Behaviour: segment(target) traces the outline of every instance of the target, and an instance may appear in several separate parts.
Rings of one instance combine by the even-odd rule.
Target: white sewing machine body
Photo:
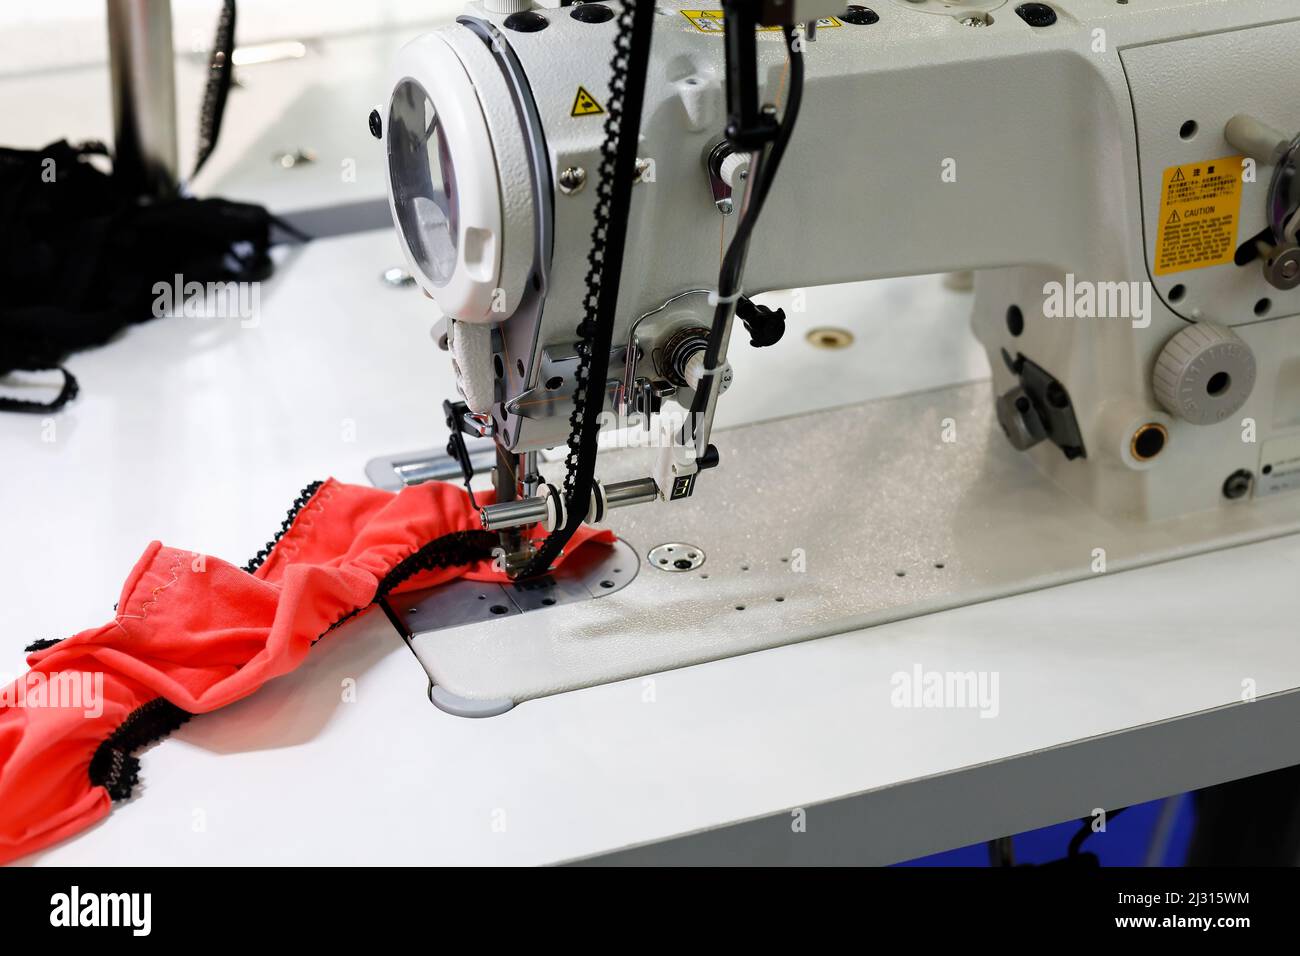
[[[1124,563],[1294,530],[1299,514],[1300,450],[1300,289],[1267,281],[1262,257],[1238,265],[1232,258],[1269,229],[1275,156],[1250,157],[1224,133],[1233,117],[1248,116],[1291,137],[1300,127],[1300,106],[1280,73],[1300,41],[1300,15],[1287,0],[1163,0],[1138,6],[1103,0],[1057,0],[1053,25],[1034,28],[1008,3],[990,0],[951,10],[932,0],[875,0],[876,22],[824,21],[804,50],[807,72],[798,126],[756,231],[743,282],[746,296],[871,278],[976,270],[972,327],[989,355],[1004,430],[1016,432],[1015,401],[1028,395],[1035,413],[1064,416],[1019,436],[1038,470],[1067,493],[1046,509],[1078,508],[1125,535]],[[582,316],[615,19],[579,21],[573,8],[536,8],[523,31],[474,4],[458,24],[412,42],[399,57],[387,121],[394,214],[417,280],[451,318],[451,346],[464,395],[504,454],[521,455],[563,444],[568,434],[575,326]],[[739,218],[719,211],[719,177],[709,173],[725,122],[723,46],[716,17],[667,1],[658,10],[617,320],[609,386],[610,409],[644,411],[653,395],[689,406],[690,388],[666,368],[664,349],[679,331],[708,325],[721,252]],[[461,200],[452,260],[433,270],[418,244],[406,176],[399,128],[432,130],[422,90],[442,118],[441,144]],[[971,569],[970,592],[948,583],[945,599],[891,599],[872,609],[895,617],[1064,579],[1076,558],[1056,554],[1036,581],[1021,567]],[[810,465],[771,487],[772,508],[805,494],[838,495],[841,510],[854,508],[890,462],[866,452],[834,488]],[[1171,213],[1190,208],[1168,199],[1168,180],[1203,171],[1221,184],[1187,201],[1212,223],[1177,240],[1160,232]],[[714,646],[699,653],[617,657],[599,680],[737,651]],[[759,36],[764,100],[780,100],[786,52],[777,30]],[[612,514],[614,530],[668,522],[685,503],[659,503]],[[719,468],[701,477],[700,487],[742,481],[724,448]],[[830,609],[805,627],[786,628],[789,641],[835,630]],[[939,448],[940,420],[896,421]],[[552,692],[567,683],[555,677],[512,697]],[[1204,513],[1188,536],[1164,522]],[[1168,348],[1173,337],[1199,327],[1207,337]],[[1145,529],[1155,529],[1161,545],[1142,545]],[[991,500],[966,490],[968,507]]]

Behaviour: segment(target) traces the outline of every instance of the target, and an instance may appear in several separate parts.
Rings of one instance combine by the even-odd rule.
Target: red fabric
[[[479,530],[477,516],[460,487],[435,482],[409,487],[397,494],[330,480],[320,485],[256,573],[188,551],[151,543],[126,579],[114,619],[28,656],[31,672],[8,687],[0,699],[0,862],[11,860],[72,835],[109,814],[111,800],[106,788],[90,784],[89,767],[96,750],[137,708],[160,697],[191,713],[206,713],[248,696],[269,680],[297,668],[313,643],[335,623],[373,603],[380,580],[401,561],[429,542],[455,531]],[[32,695],[42,682],[84,674],[83,680],[97,681],[102,673],[101,707],[64,689],[74,706],[51,706]],[[479,580],[504,580],[489,560],[474,565],[420,572],[396,591],[432,586],[463,575]],[[611,533],[583,527],[567,551],[593,539],[613,541]]]

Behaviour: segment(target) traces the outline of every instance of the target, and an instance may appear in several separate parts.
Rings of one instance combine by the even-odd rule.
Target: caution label
[[[1155,275],[1164,275],[1232,262],[1236,251],[1242,188],[1242,156],[1231,156],[1220,159],[1171,167],[1164,170],[1154,268]]]
[[[701,32],[723,35],[724,31],[724,19],[723,10],[684,10],[680,12]],[[817,24],[818,28],[839,28],[842,24],[836,18],[832,17],[818,19]],[[765,27],[761,26],[757,28],[759,32],[781,31],[781,26]]]
[[[604,114],[604,110],[594,97],[583,87],[579,85],[571,111],[572,117]]]

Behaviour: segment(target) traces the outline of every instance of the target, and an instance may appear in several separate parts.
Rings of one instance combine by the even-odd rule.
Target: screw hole
[[[896,576],[901,578],[906,576],[906,571],[901,569],[895,571]]]
[[[1179,132],[1180,137],[1184,140],[1189,140],[1196,136],[1199,129],[1198,123],[1193,120],[1188,120],[1181,125]]]
[[[603,580],[600,582],[600,586],[607,589],[615,587],[615,583],[611,580]]]
[[[774,598],[776,602],[780,603],[785,601],[785,597],[783,596],[778,596]]]
[[[854,340],[853,335],[845,329],[826,327],[811,329],[804,337],[812,345],[819,348],[834,350],[846,348],[852,344]]]
[[[1170,302],[1179,302],[1185,297],[1186,291],[1186,287],[1182,284],[1176,284],[1168,291],[1168,297]]]
[[[1140,427],[1135,433],[1132,440],[1130,449],[1133,456],[1136,460],[1144,462],[1153,459],[1162,451],[1167,439],[1167,430],[1161,425],[1157,423],[1149,423]]]
[[[734,610],[741,611],[742,611],[746,609],[746,605],[736,605]]]
[[[526,370],[524,364],[520,358],[516,362],[516,369],[518,373],[521,378],[525,375]]]
[[[546,385],[547,389],[553,391],[560,389],[564,383],[563,377],[559,376],[553,376],[547,380]]]
[[[944,569],[946,565],[944,562],[936,562],[933,566],[937,569]]]
[[[557,601],[553,598],[548,597],[542,599],[541,603],[545,606],[553,606]]]
[[[1254,307],[1254,312],[1256,316],[1264,316],[1272,309],[1272,303],[1270,299],[1266,297],[1257,301]]]
[[[492,605],[489,610],[492,614],[499,615],[507,614],[508,610],[505,606],[497,604],[499,605]]]
[[[1220,397],[1231,387],[1231,378],[1228,373],[1221,371],[1213,374],[1206,383],[1206,392],[1212,397]]]

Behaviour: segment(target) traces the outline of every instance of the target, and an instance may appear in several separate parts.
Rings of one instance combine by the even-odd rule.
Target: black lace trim
[[[494,548],[499,545],[499,537],[496,533],[487,531],[462,531],[447,534],[426,544],[399,562],[381,579],[372,603],[387,597],[397,587],[418,573],[435,569],[471,564],[491,556]]]
[[[160,697],[143,704],[130,714],[115,731],[98,746],[90,762],[89,775],[92,786],[103,786],[113,801],[128,799],[139,781],[140,761],[133,754],[150,743],[167,736],[193,716],[165,699]]]
[[[500,544],[497,533],[484,531],[461,531],[447,534],[428,543],[402,560],[382,578],[369,605],[356,608],[339,618],[311,642],[313,646],[334,630],[377,602],[383,601],[400,585],[418,573],[439,568],[466,565],[491,557],[494,549]]]
[[[283,522],[280,529],[274,536],[244,567],[245,572],[252,573],[259,569],[271,553],[275,546],[289,529],[300,512],[322,486],[323,482],[315,481],[305,487],[300,494],[294,501]]]
[[[24,653],[32,653],[46,649],[60,643],[62,639],[41,639],[33,642],[25,647]]]

